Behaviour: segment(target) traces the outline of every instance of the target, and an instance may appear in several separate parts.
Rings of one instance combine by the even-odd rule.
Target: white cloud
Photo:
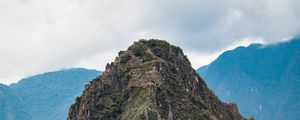
[[[217,59],[217,57],[221,55],[224,51],[232,50],[236,48],[238,46],[244,46],[246,47],[253,43],[257,43],[264,44],[265,42],[266,41],[262,38],[256,37],[247,37],[236,40],[234,43],[227,46],[218,51],[217,51],[210,53],[203,53],[195,51],[189,50],[187,50],[185,51],[187,55],[191,62],[192,66],[196,69],[202,66],[210,64],[213,60]]]
[[[21,78],[43,72],[68,67],[80,66],[85,67],[103,69],[106,63],[112,61],[112,56],[116,56],[116,51],[123,50],[135,40],[139,38],[157,38],[164,39],[185,49],[189,55],[193,65],[197,67],[212,60],[223,50],[227,47],[236,43],[241,42],[241,38],[257,37],[265,40],[265,42],[270,42],[290,37],[299,32],[300,26],[299,1],[295,0],[253,0],[249,1],[231,0],[226,1],[210,0],[163,0],[130,0],[126,1],[122,0],[52,0],[48,1],[44,0],[0,0],[0,83],[8,83],[15,82]],[[198,59],[206,62],[200,63]],[[250,39],[249,42],[256,41]]]

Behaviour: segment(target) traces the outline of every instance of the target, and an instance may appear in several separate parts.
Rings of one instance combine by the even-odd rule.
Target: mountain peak
[[[71,106],[68,119],[73,120],[102,119],[176,119],[210,119],[233,120],[238,120],[243,119],[239,113],[236,105],[223,103],[210,91],[205,83],[192,67],[189,61],[180,48],[169,44],[168,42],[160,40],[150,39],[152,40],[140,40],[132,45],[125,51],[121,51],[115,61],[107,65],[103,75],[93,80],[88,84],[83,92],[82,96],[77,98],[75,103]]]
[[[170,62],[175,62],[172,60],[179,58],[181,59],[185,57],[182,51],[179,47],[171,45],[168,42],[161,40],[154,39],[146,40],[143,39],[136,42],[128,48],[127,52],[132,52],[136,57],[140,57],[143,62],[151,60],[162,60]],[[125,52],[120,52],[123,53]]]

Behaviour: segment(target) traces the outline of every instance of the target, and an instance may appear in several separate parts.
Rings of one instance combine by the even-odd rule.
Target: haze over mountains
[[[269,45],[256,44],[252,44],[247,47],[237,47],[236,49],[225,52],[209,65],[199,68],[198,72],[204,79],[208,85],[216,94],[220,99],[228,102],[231,101],[236,102],[239,107],[242,114],[246,116],[251,115],[257,120],[300,120],[300,86],[299,88],[300,80],[300,37],[296,37],[288,41]]]
[[[26,108],[22,100],[18,94],[10,87],[2,84],[0,84],[0,119],[3,120],[22,120],[20,119],[30,120],[31,118],[28,114],[26,110]]]
[[[68,110],[70,106],[75,100],[76,97],[79,96],[84,88],[84,85],[97,76],[99,76],[100,72],[95,70],[91,70],[80,68],[72,68],[74,69],[69,69],[46,73],[38,75],[23,79],[17,83],[13,84],[9,86],[4,85],[0,85],[0,120],[65,120],[67,117]]]

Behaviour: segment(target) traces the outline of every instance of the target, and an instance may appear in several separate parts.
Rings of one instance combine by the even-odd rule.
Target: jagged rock
[[[150,120],[154,120],[169,119],[167,120],[179,119],[186,120],[184,119],[215,120],[239,120],[244,119],[239,113],[236,105],[222,103],[207,86],[202,79],[191,66],[190,62],[179,47],[173,46],[164,41],[158,40],[140,40],[129,47],[127,51],[121,51],[113,63],[107,65],[103,75],[91,81],[86,87],[82,94],[82,96],[77,98],[75,103],[70,107],[68,120],[93,120],[97,119],[109,120],[113,119],[132,120],[141,119]]]

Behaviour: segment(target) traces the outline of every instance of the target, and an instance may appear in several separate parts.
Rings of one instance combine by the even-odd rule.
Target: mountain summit
[[[173,119],[187,119],[218,120],[239,120],[244,119],[239,113],[236,104],[226,104],[221,102],[207,86],[202,79],[191,66],[190,62],[179,47],[173,46],[166,42],[161,40],[140,40],[129,47],[127,51],[121,51],[113,63],[107,64],[106,69],[101,76],[91,81],[85,88],[81,97],[76,98],[76,102],[70,107],[68,120],[87,120],[102,119],[106,120],[117,119],[129,120],[136,119],[145,119],[149,120],[164,119],[172,120]]]

